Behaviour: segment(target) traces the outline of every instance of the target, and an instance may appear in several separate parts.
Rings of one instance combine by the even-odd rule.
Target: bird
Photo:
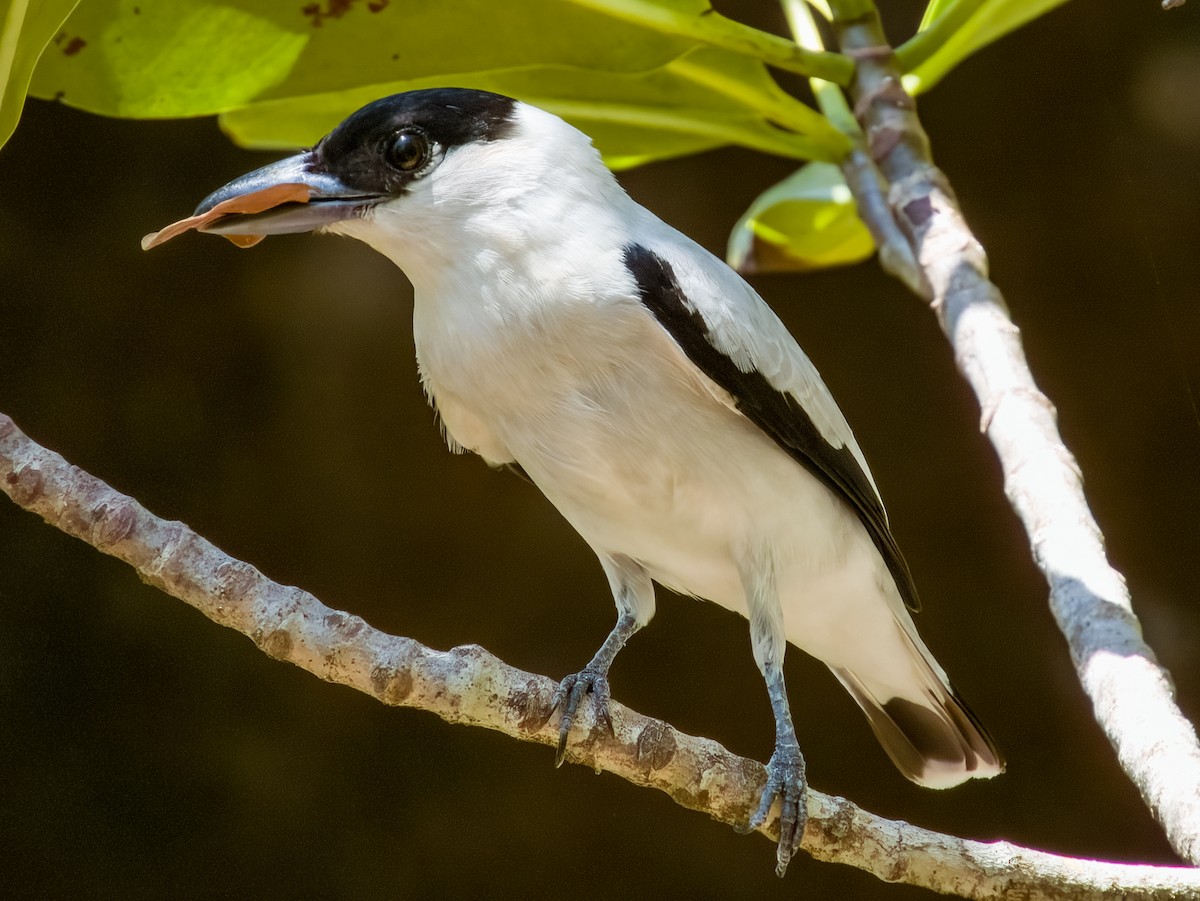
[[[413,327],[420,379],[452,451],[475,453],[492,466],[520,468],[597,555],[617,607],[617,622],[587,665],[560,681],[552,703],[559,716],[558,764],[583,701],[589,697],[596,722],[611,729],[609,671],[617,654],[655,613],[655,585],[720,605],[748,619],[752,655],[764,680],[776,730],[765,786],[744,828],[757,830],[780,801],[776,870],[781,876],[802,841],[808,781],[784,682],[783,661],[789,644],[824,662],[861,708],[884,750],[905,777],[923,786],[945,788],[1004,772],[1003,756],[916,632],[917,593],[862,450],[817,369],[767,303],[727,264],[629,198],[585,133],[530,103],[486,91],[447,86],[382,97],[351,114],[313,147],[233,180],[210,195],[195,209],[200,230],[251,242],[267,235],[317,231],[363,241],[401,268],[414,288]],[[283,187],[284,201],[263,210],[239,202]]]

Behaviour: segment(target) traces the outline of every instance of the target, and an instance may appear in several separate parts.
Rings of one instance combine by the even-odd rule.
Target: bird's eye
[[[401,171],[412,172],[422,167],[429,158],[430,150],[429,142],[426,136],[420,132],[410,131],[403,131],[396,135],[385,149],[385,158],[389,165]]]

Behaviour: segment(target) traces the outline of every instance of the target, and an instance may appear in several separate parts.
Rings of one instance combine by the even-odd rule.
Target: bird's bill
[[[260,236],[307,232],[341,221],[359,216],[384,198],[351,190],[334,176],[309,170],[310,154],[302,153],[266,166],[234,180],[211,194],[197,207],[193,219],[209,218],[197,227],[199,231],[223,235]],[[257,198],[268,198],[268,206],[254,202]],[[213,212],[220,213],[216,218],[210,218]],[[269,203],[276,196],[279,202]]]
[[[174,223],[141,239],[142,249],[147,250],[190,230],[219,234],[241,247],[251,247],[268,235],[313,231],[337,222],[361,216],[385,197],[351,190],[334,176],[310,169],[310,153],[303,153],[256,170],[233,181],[208,196],[191,217]]]

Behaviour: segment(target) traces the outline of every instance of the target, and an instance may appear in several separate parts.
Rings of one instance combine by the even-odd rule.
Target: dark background
[[[139,237],[186,214],[212,188],[272,158],[231,147],[211,120],[126,123],[32,101],[14,138],[0,153],[0,407],[34,437],[166,517],[182,519],[225,550],[378,626],[441,648],[476,641],[516,666],[560,677],[587,662],[615,616],[604,578],[589,551],[534,488],[444,449],[414,375],[408,283],[386,260],[352,241],[306,236],[273,238],[248,253],[195,234],[143,255]],[[883,885],[853,869],[799,860],[783,883],[773,877],[773,848],[607,775],[569,766],[555,772],[550,750],[378,703],[263,656],[250,642],[139,582],[131,570],[0,501],[0,895],[33,898],[827,897],[918,898],[927,892]],[[1196,397],[1200,365],[1200,3],[1166,14],[1149,0],[1115,5],[1071,3],[966,63],[920,103],[925,123],[1012,308],[1037,378],[1058,407],[1063,434],[1079,460],[1114,563],[1127,577],[1149,640],[1174,676],[1185,714],[1200,716],[1198,577],[1200,425]],[[941,794],[912,786],[894,771],[849,699],[822,667],[794,653],[788,660],[792,702],[814,786],[932,829],[1118,861],[1176,861],[1093,721],[978,423],[979,413],[929,312],[870,264],[811,277],[767,276],[754,281],[821,368],[866,450],[925,601],[921,632],[1009,756],[1006,776]],[[618,700],[762,760],[771,753],[772,719],[743,621],[716,607],[664,596],[655,622],[620,656],[611,679]],[[730,149],[632,172],[621,179],[636,198],[716,251],[741,210],[790,164]],[[782,28],[774,4],[745,2],[721,8],[762,27]],[[897,38],[916,25],[915,4],[887,8]]]

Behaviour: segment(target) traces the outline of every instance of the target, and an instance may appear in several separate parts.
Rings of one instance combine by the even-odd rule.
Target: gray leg
[[[783,630],[782,612],[775,585],[773,560],[767,548],[756,548],[746,554],[742,562],[742,579],[746,594],[754,656],[765,680],[775,720],[776,734],[775,748],[767,766],[768,778],[756,810],[749,820],[746,831],[753,831],[763,825],[776,798],[781,802],[779,843],[777,849],[777,875],[782,877],[802,838],[807,815],[805,766],[791,716],[782,669],[786,643]]]
[[[608,578],[618,610],[618,621],[598,651],[582,671],[567,676],[560,683],[552,701],[552,710],[562,707],[559,740],[555,762],[560,767],[564,759],[568,736],[579,705],[586,694],[592,693],[597,723],[605,725],[611,734],[613,728],[609,712],[610,691],[607,675],[612,662],[631,636],[649,621],[654,612],[654,589],[650,577],[640,565],[626,557],[601,555],[600,560]]]
[[[767,766],[768,778],[757,809],[749,821],[748,831],[753,831],[764,823],[776,796],[781,800],[780,836],[777,852],[776,874],[782,877],[802,838],[807,816],[805,763],[800,751],[790,711],[781,667],[771,665],[765,669],[764,674],[776,724],[776,739],[774,751]]]

